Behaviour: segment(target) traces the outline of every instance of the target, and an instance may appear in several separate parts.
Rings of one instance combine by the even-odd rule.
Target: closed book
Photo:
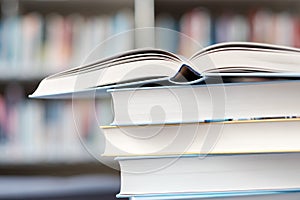
[[[146,87],[127,89],[115,89],[109,90],[112,96],[114,111],[114,118],[113,125],[128,125],[151,124],[174,123],[181,123],[200,122],[206,120],[219,120],[228,119],[232,120],[241,119],[265,118],[287,116],[300,116],[300,93],[296,92],[300,87],[300,81],[282,81],[255,82],[219,84],[207,84],[188,86],[170,86]]]
[[[139,126],[102,126],[102,130],[106,139],[105,151],[103,156],[125,156],[148,155],[167,155],[174,154],[178,155],[185,154],[230,154],[232,153],[239,154],[265,152],[291,152],[300,151],[300,137],[299,133],[300,125],[300,118],[291,118],[289,119],[276,119],[231,121],[204,123],[172,124],[151,125]]]
[[[117,195],[118,198],[130,198],[130,200],[170,200],[181,199],[188,200],[186,199],[207,200],[262,200],[298,200],[300,196],[300,192],[299,189],[295,189],[297,190],[285,190],[273,191],[275,190],[267,191],[269,190],[261,191],[250,191],[236,192],[214,193],[176,193],[149,195],[150,194],[134,195],[135,196],[129,195]]]
[[[300,178],[299,174],[300,166],[300,153],[273,153],[269,154],[225,155],[211,155],[203,157],[197,155],[169,156],[117,157],[121,170],[121,186],[120,195],[127,195],[158,194],[181,193],[205,193],[244,192],[256,190],[257,191],[270,191],[297,190],[300,186]]]

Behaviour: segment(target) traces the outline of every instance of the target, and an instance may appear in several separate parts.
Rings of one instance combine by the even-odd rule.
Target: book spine
[[[45,74],[54,73],[70,67],[80,65],[84,62],[88,62],[92,60],[99,59],[99,57],[86,59],[96,47],[113,34],[118,34],[125,31],[131,30],[134,26],[133,11],[128,9],[107,15],[84,16],[79,13],[73,13],[68,15],[64,15],[57,13],[42,14],[35,11],[23,14],[4,17],[0,20],[0,72],[10,71],[9,75],[15,78],[25,78],[44,77]],[[133,33],[126,39],[126,43],[121,43],[123,47],[115,45],[114,52],[133,48],[134,42]],[[105,57],[110,52],[100,52],[99,56]]]
[[[2,164],[38,163],[53,162],[79,162],[92,161],[91,157],[84,147],[88,148],[94,155],[101,154],[104,143],[99,127],[94,111],[88,103],[83,101],[77,102],[75,109],[70,101],[46,101],[23,99],[24,91],[20,85],[6,87],[4,95],[0,95],[0,148],[2,153],[0,159]]]

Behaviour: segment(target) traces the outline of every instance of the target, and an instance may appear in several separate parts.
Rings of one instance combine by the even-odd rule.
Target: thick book
[[[300,93],[296,91],[300,89],[300,80],[290,80],[288,81],[282,80],[280,81],[252,82],[245,82],[221,84],[217,84],[185,86],[166,86],[116,89],[107,90],[111,93],[113,102],[114,114],[114,119],[111,125],[133,125],[156,124],[181,123],[185,123],[220,120],[226,119],[229,120],[250,119],[265,118],[273,118],[285,116],[291,117],[294,116],[300,116]]]
[[[271,191],[296,190],[300,188],[300,153],[272,153],[270,154],[227,155],[211,155],[203,158],[196,155],[189,155],[178,157],[174,156],[164,157],[147,156],[143,157],[117,157],[121,170],[121,184],[120,195],[148,195],[176,193],[216,193],[258,191]]]
[[[89,64],[81,66],[58,73],[43,79],[34,93],[29,97],[49,97],[69,97],[74,93],[82,93],[96,89],[100,91],[110,88],[133,85],[140,83],[162,81],[168,81],[172,83],[188,84],[200,81],[208,77],[231,76],[287,76],[298,77],[300,74],[300,50],[295,48],[257,43],[236,42],[232,43],[223,43],[210,46],[196,53],[188,59],[160,49],[139,49],[126,52]]]
[[[172,124],[164,125],[130,126],[102,126],[102,131],[106,139],[105,150],[103,156],[130,156],[153,155],[172,155],[195,154],[237,154],[279,152],[300,152],[300,137],[299,133],[300,125],[300,118],[293,118],[287,119],[284,118],[280,119],[248,120],[201,123]]]

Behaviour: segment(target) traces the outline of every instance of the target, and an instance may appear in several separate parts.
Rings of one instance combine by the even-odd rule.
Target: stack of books
[[[121,170],[121,189],[119,197],[128,197],[134,199],[187,199],[191,198],[260,199],[297,199],[300,195],[300,137],[299,133],[300,123],[300,95],[298,91],[300,87],[300,49],[255,43],[224,43],[205,48],[194,55],[188,61],[174,54],[159,49],[146,49],[131,51],[82,67],[62,72],[44,79],[31,97],[64,98],[71,94],[76,97],[85,97],[91,94],[96,95],[107,92],[112,96],[114,112],[114,121],[109,125],[101,127],[106,138],[106,144],[103,156],[113,156],[118,160]]]

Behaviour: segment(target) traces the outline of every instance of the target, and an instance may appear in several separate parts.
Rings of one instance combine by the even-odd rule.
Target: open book
[[[223,43],[210,46],[198,52],[188,59],[166,51],[158,49],[141,49],[130,51],[89,64],[58,73],[43,79],[34,93],[29,97],[42,98],[70,97],[74,93],[82,93],[96,89],[101,91],[111,88],[127,86],[131,86],[142,83],[152,83],[158,81],[167,81],[174,84],[191,84],[203,81],[205,78],[214,77],[222,77],[226,76],[235,77],[300,77],[300,49],[288,47],[256,43],[238,42],[230,43]]]

